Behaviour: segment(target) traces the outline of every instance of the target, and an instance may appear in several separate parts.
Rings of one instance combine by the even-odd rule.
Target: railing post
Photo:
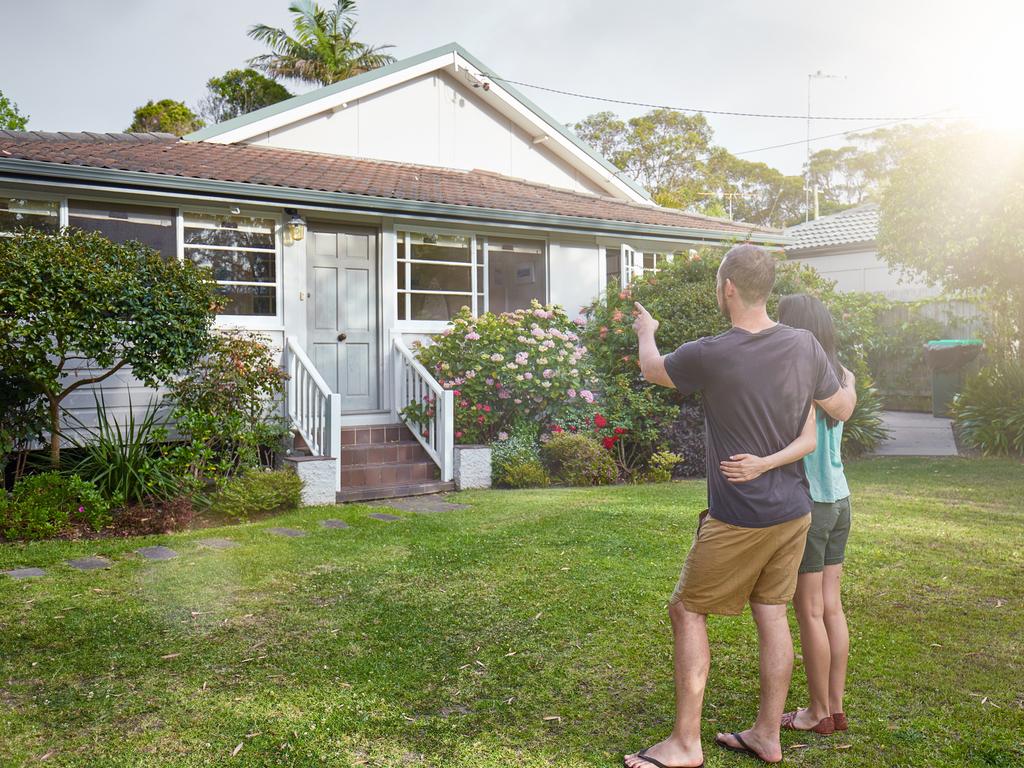
[[[341,491],[341,394],[333,393],[328,396],[328,407],[325,422],[325,453],[335,459],[336,469],[336,491]]]
[[[443,405],[442,413],[443,419],[441,427],[442,445],[440,450],[443,457],[442,478],[443,482],[449,482],[453,479],[454,469],[454,393],[446,388],[439,399]]]
[[[403,357],[397,345],[393,345],[392,350],[393,384],[394,388],[393,395],[393,408],[396,419],[400,419],[400,410],[405,407],[405,403],[401,402],[402,398],[402,384],[405,373],[405,366]]]

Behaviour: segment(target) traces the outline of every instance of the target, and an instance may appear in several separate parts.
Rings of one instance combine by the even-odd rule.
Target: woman
[[[840,594],[840,585],[846,546],[851,524],[850,491],[846,480],[840,453],[843,423],[830,418],[819,410],[816,416],[817,448],[803,459],[813,503],[812,519],[793,601],[799,625],[803,659],[808,681],[809,703],[807,707],[786,713],[781,721],[784,728],[825,734],[847,730],[848,724],[843,705],[849,645],[849,634]],[[801,294],[783,297],[779,306],[779,321],[787,325],[811,331],[822,346],[841,384],[847,387],[853,387],[853,375],[838,362],[833,319],[824,304],[815,297]]]

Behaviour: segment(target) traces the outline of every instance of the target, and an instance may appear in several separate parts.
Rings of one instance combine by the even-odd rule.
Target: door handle
[[[338,334],[337,338],[339,342],[344,342],[347,338],[347,334],[343,332]]]

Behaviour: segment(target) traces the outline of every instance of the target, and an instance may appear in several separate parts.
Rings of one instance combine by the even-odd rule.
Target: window
[[[218,291],[227,301],[220,314],[255,316],[275,316],[277,312],[277,291],[275,223],[273,219],[242,216],[221,216],[209,214],[185,213],[183,230],[184,256],[199,265],[210,269],[219,286]]]
[[[487,309],[493,313],[509,312],[519,309],[529,308],[533,298],[544,304],[546,298],[545,243],[536,241],[514,241],[496,238],[487,238]]]
[[[606,262],[606,280],[609,285],[614,281],[621,282],[628,282],[641,275],[648,273],[656,273],[663,269],[666,263],[671,262],[673,258],[673,253],[647,252],[636,251],[628,245],[623,245],[605,248]]]
[[[139,241],[169,258],[177,258],[175,210],[174,209],[78,201],[69,201],[68,224],[83,230],[98,232],[114,242]]]
[[[49,232],[56,232],[59,228],[59,220],[60,203],[56,201],[50,201],[0,197],[0,234],[8,234],[20,228],[29,228]]]
[[[622,249],[620,245],[615,247],[607,247],[605,251],[606,257],[606,280],[608,285],[611,285],[613,281],[620,282],[622,269]]]
[[[471,236],[422,233],[398,232],[396,236],[397,246],[398,320],[448,321],[465,305],[475,313],[482,302],[483,269]]]

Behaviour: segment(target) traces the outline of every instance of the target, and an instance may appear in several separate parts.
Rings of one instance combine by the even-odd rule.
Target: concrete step
[[[455,490],[455,483],[436,480],[417,483],[397,484],[388,486],[348,488],[337,493],[336,498],[338,503],[363,501],[431,494],[451,491]]]
[[[430,461],[430,457],[420,444],[414,440],[409,442],[343,446],[341,453],[341,466],[346,467],[362,466],[369,464],[400,463]]]

